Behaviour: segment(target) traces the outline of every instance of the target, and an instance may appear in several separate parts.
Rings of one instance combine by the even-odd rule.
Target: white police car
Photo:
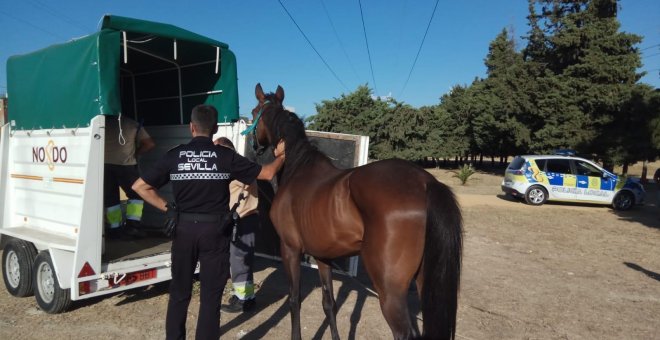
[[[578,157],[555,155],[525,155],[523,156],[516,156],[506,169],[501,188],[506,194],[516,197],[522,197],[529,205],[540,205],[550,200],[610,204],[617,210],[627,210],[636,204],[644,203],[645,192],[643,186],[636,180],[619,176],[608,171],[588,160]]]

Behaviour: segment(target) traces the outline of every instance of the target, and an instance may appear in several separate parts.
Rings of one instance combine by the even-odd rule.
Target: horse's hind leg
[[[299,250],[288,247],[281,241],[281,253],[283,265],[289,282],[289,302],[291,321],[291,339],[297,340],[301,339],[300,316],[301,301],[300,296],[300,267],[301,253]]]
[[[366,255],[363,248],[363,258],[365,267],[379,296],[380,305],[383,315],[391,329],[394,339],[411,339],[418,337],[418,333],[412,324],[407,300],[408,292],[414,273],[412,268],[399,268],[393,271],[387,271],[382,269],[387,268],[387,263],[395,263],[394,259],[385,259],[382,257],[372,255],[370,256]]]
[[[318,270],[322,286],[323,301],[322,302],[324,311],[329,324],[333,340],[339,340],[339,337],[336,322],[337,307],[335,302],[332,278],[332,273],[330,265],[330,262],[326,262],[322,260],[317,259]]]

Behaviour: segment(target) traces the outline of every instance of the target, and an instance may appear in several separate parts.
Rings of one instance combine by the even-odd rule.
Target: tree
[[[526,76],[521,53],[516,52],[514,40],[504,28],[490,45],[488,54],[485,61],[488,77],[481,83],[475,83],[475,98],[479,105],[480,114],[474,117],[474,129],[475,143],[481,151],[489,155],[509,156],[528,149],[530,142],[530,128],[525,117],[529,114],[526,110],[530,105],[526,85],[531,80]]]
[[[388,109],[388,102],[373,98],[371,90],[365,85],[358,87],[355,91],[347,95],[342,94],[340,98],[336,98],[332,100],[325,100],[320,104],[316,105],[317,114],[307,118],[308,128],[316,130],[332,132],[366,135],[370,137],[370,144],[369,153],[370,157],[377,158],[381,158],[381,153],[388,150],[385,131],[383,129],[387,127],[391,112]]]
[[[536,40],[529,50],[538,51],[537,46],[548,46],[544,53],[529,53],[532,57],[541,55],[549,70],[537,80],[546,91],[540,92],[535,100],[539,109],[539,117],[543,119],[543,125],[534,134],[538,142],[532,144],[535,150],[546,150],[556,147],[576,148],[583,152],[592,154],[609,164],[626,158],[621,148],[617,146],[612,134],[620,134],[624,131],[615,132],[616,128],[625,125],[620,123],[630,113],[622,110],[623,104],[629,100],[635,84],[642,76],[635,71],[641,65],[639,55],[634,46],[641,41],[641,37],[618,31],[620,26],[616,17],[618,5],[616,0],[567,1],[563,0],[542,0],[537,2],[541,8],[541,15],[529,14],[537,28],[529,36],[538,39],[542,36],[546,39],[545,45]]]
[[[461,86],[457,85],[452,88],[451,92],[442,96],[440,104],[436,111],[438,126],[442,127],[436,137],[442,142],[442,146],[433,155],[442,158],[461,157],[467,157],[471,148],[473,142],[471,121],[475,112],[468,86]]]

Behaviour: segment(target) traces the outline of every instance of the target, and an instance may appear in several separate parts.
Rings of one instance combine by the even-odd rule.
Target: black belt
[[[224,220],[226,214],[214,214],[192,213],[178,213],[178,220],[184,222],[193,222],[214,223],[218,223]]]

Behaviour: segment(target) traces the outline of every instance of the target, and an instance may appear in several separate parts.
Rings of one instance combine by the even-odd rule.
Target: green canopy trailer
[[[4,246],[2,263],[5,286],[13,296],[26,296],[34,293],[40,308],[49,313],[63,312],[72,301],[143,286],[170,279],[170,241],[162,237],[152,237],[138,241],[105,241],[103,235],[103,172],[105,139],[119,136],[105,136],[105,116],[127,115],[142,123],[156,142],[157,148],[139,159],[140,167],[147,167],[172,147],[190,140],[189,124],[191,108],[202,103],[213,105],[219,110],[219,136],[229,136],[242,153],[246,141],[239,133],[247,125],[238,120],[238,104],[236,58],[226,44],[171,25],[115,16],[104,16],[99,32],[23,55],[11,57],[7,62],[8,100],[8,124],[3,125],[0,137],[0,184],[2,199],[0,206],[0,232]],[[145,204],[144,223],[159,226],[163,216]],[[167,196],[169,188],[160,191]]]
[[[171,25],[108,15],[103,18],[101,30],[93,34],[61,44],[48,47],[28,54],[10,57],[7,63],[8,94],[11,98],[9,109],[12,128],[18,130],[32,130],[42,128],[70,128],[89,126],[91,119],[97,115],[113,115],[124,114],[144,120],[144,125],[188,124],[190,108],[201,103],[214,105],[220,113],[219,122],[229,122],[238,119],[238,103],[236,59],[226,44],[179,28]]]

